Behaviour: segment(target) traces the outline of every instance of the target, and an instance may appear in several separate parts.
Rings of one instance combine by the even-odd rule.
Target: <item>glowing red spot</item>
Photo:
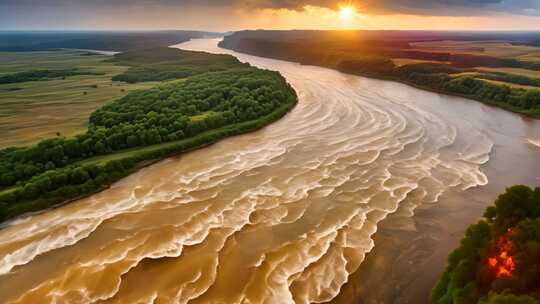
[[[496,245],[496,255],[488,258],[488,265],[494,269],[497,278],[510,277],[515,269],[515,263],[513,258],[510,254],[511,250],[512,252],[513,245],[508,236],[512,233],[512,229],[508,229],[507,233],[503,235],[497,240]]]

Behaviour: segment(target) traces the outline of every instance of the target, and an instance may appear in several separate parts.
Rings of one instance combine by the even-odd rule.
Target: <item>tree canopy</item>
[[[446,270],[432,293],[433,302],[437,304],[453,304],[464,303],[496,304],[517,303],[536,304],[540,302],[540,188],[532,189],[526,186],[515,186],[510,188],[495,201],[495,205],[486,209],[483,220],[469,227],[459,248],[450,254]]]

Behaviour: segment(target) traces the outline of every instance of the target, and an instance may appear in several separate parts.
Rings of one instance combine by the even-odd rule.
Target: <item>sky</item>
[[[188,29],[215,31],[228,31],[246,29],[411,29],[436,30],[540,30],[540,0],[342,0],[180,0],[0,0],[0,30],[143,30]]]

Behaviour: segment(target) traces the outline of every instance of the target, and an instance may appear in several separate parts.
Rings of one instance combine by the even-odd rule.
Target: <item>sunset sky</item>
[[[0,30],[146,30],[169,29],[194,29],[216,31],[263,28],[268,29],[413,29],[446,30],[540,30],[540,0],[348,0],[344,1],[318,0],[313,1],[295,0],[100,0],[0,0]]]

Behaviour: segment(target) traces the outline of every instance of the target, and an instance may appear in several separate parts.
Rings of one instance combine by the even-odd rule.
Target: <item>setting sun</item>
[[[340,12],[339,10],[340,18],[343,20],[351,20],[356,12],[354,7],[350,6],[342,6],[344,7],[340,7]]]

